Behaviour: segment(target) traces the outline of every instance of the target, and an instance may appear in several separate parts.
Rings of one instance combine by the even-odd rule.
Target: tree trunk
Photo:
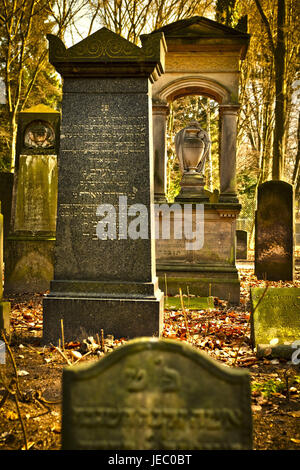
[[[299,111],[298,120],[297,139],[297,152],[294,170],[293,175],[293,184],[295,184],[296,186],[300,176],[300,113]]]
[[[300,114],[299,112],[298,118],[298,122],[297,139],[298,143],[297,144],[297,152],[294,170],[293,175],[293,182],[295,190],[295,195],[296,207],[298,211],[300,210],[300,206],[299,202],[300,196]]]
[[[274,55],[275,79],[276,100],[275,103],[275,121],[274,130],[273,153],[273,157],[272,178],[278,180],[282,179],[284,168],[285,144],[285,130],[286,108],[286,101],[285,97],[286,89],[286,68],[285,64],[286,60],[286,49],[285,44],[284,29],[286,21],[285,16],[285,0],[277,0],[278,9],[277,18],[277,40]]]
[[[11,172],[13,172],[15,167],[16,152],[17,134],[17,113],[13,111],[11,118],[11,138],[10,157],[9,168]]]

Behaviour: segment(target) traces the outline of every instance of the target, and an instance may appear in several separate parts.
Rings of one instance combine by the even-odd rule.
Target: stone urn
[[[198,122],[192,121],[188,126],[177,133],[175,137],[175,148],[179,162],[181,171],[183,176],[180,184],[181,188],[180,194],[177,196],[176,200],[187,199],[198,199],[209,200],[204,190],[205,181],[203,173],[204,171],[206,157],[209,150],[210,142],[207,134],[200,126]]]
[[[205,159],[210,146],[208,135],[200,126],[197,121],[192,121],[188,126],[177,133],[175,137],[175,143],[176,153],[178,157],[182,173],[187,173],[191,174],[196,173],[203,173],[205,163]]]
[[[185,170],[189,173],[196,173],[199,165],[203,156],[205,148],[205,144],[203,140],[199,136],[199,131],[194,128],[188,128],[185,132],[184,142],[183,140],[182,156]]]

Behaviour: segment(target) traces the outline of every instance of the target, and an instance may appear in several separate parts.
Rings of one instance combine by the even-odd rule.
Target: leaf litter
[[[10,345],[16,368],[9,364],[0,367],[0,449],[39,450],[53,450],[60,449],[61,409],[61,377],[63,368],[68,364],[73,366],[82,361],[97,361],[126,342],[127,338],[115,338],[108,332],[99,331],[95,338],[91,336],[80,342],[75,340],[62,344],[46,346],[41,346],[42,326],[42,303],[43,293],[38,293],[32,296],[25,294],[8,300],[12,302]],[[241,289],[241,300],[239,306],[231,306],[222,299],[214,298],[214,308],[206,310],[172,309],[165,309],[163,337],[188,343],[193,347],[208,354],[213,358],[230,367],[236,366],[248,369],[251,376],[254,450],[300,449],[300,368],[283,359],[275,360],[269,357],[258,359],[251,347],[250,338],[250,301],[249,296],[251,287],[264,287],[264,281],[257,281],[252,269],[240,269]],[[12,395],[8,394],[1,381],[4,376],[7,382],[17,380],[21,395],[19,399],[19,414]],[[300,287],[300,275],[295,282],[269,282],[270,286],[281,287]],[[171,297],[168,297],[168,305],[172,305]]]

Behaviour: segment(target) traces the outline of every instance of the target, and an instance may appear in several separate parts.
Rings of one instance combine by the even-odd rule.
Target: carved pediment
[[[154,33],[159,32],[163,32],[166,37],[180,37],[184,38],[189,37],[202,38],[243,38],[248,39],[249,35],[233,28],[228,27],[207,18],[199,16],[196,16],[188,19],[181,20],[165,26],[153,32]]]
[[[152,32],[150,36],[159,32],[164,34],[166,40],[168,51],[171,53],[176,52],[189,54],[191,52],[204,52],[225,51],[234,52],[242,59],[244,59],[251,35],[223,25],[215,21],[200,16],[196,16],[188,19],[180,20]]]
[[[132,43],[104,27],[73,46],[67,49],[63,43],[58,37],[51,34],[46,35],[49,41],[50,58],[50,62],[61,61],[79,62],[84,61],[104,61],[108,62],[117,60],[120,61],[146,61],[160,57],[160,41],[163,40],[163,33],[153,34],[153,38],[149,38],[141,48]]]
[[[142,39],[142,47],[139,47],[104,27],[73,46],[67,49],[62,41],[56,36],[50,34],[46,35],[49,42],[49,60],[51,64],[55,66],[56,70],[64,76],[86,76],[111,77],[126,76],[130,77],[145,76],[149,77],[153,83],[164,70],[164,64],[166,48],[166,44],[163,33],[159,32]]]

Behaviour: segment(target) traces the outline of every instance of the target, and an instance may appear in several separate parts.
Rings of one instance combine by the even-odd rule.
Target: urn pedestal
[[[197,199],[199,203],[202,202],[208,202],[210,193],[204,189],[205,184],[205,180],[204,176],[199,173],[193,173],[185,172],[180,183],[181,187],[180,193],[178,195],[175,199],[176,202],[189,202],[193,200]]]

